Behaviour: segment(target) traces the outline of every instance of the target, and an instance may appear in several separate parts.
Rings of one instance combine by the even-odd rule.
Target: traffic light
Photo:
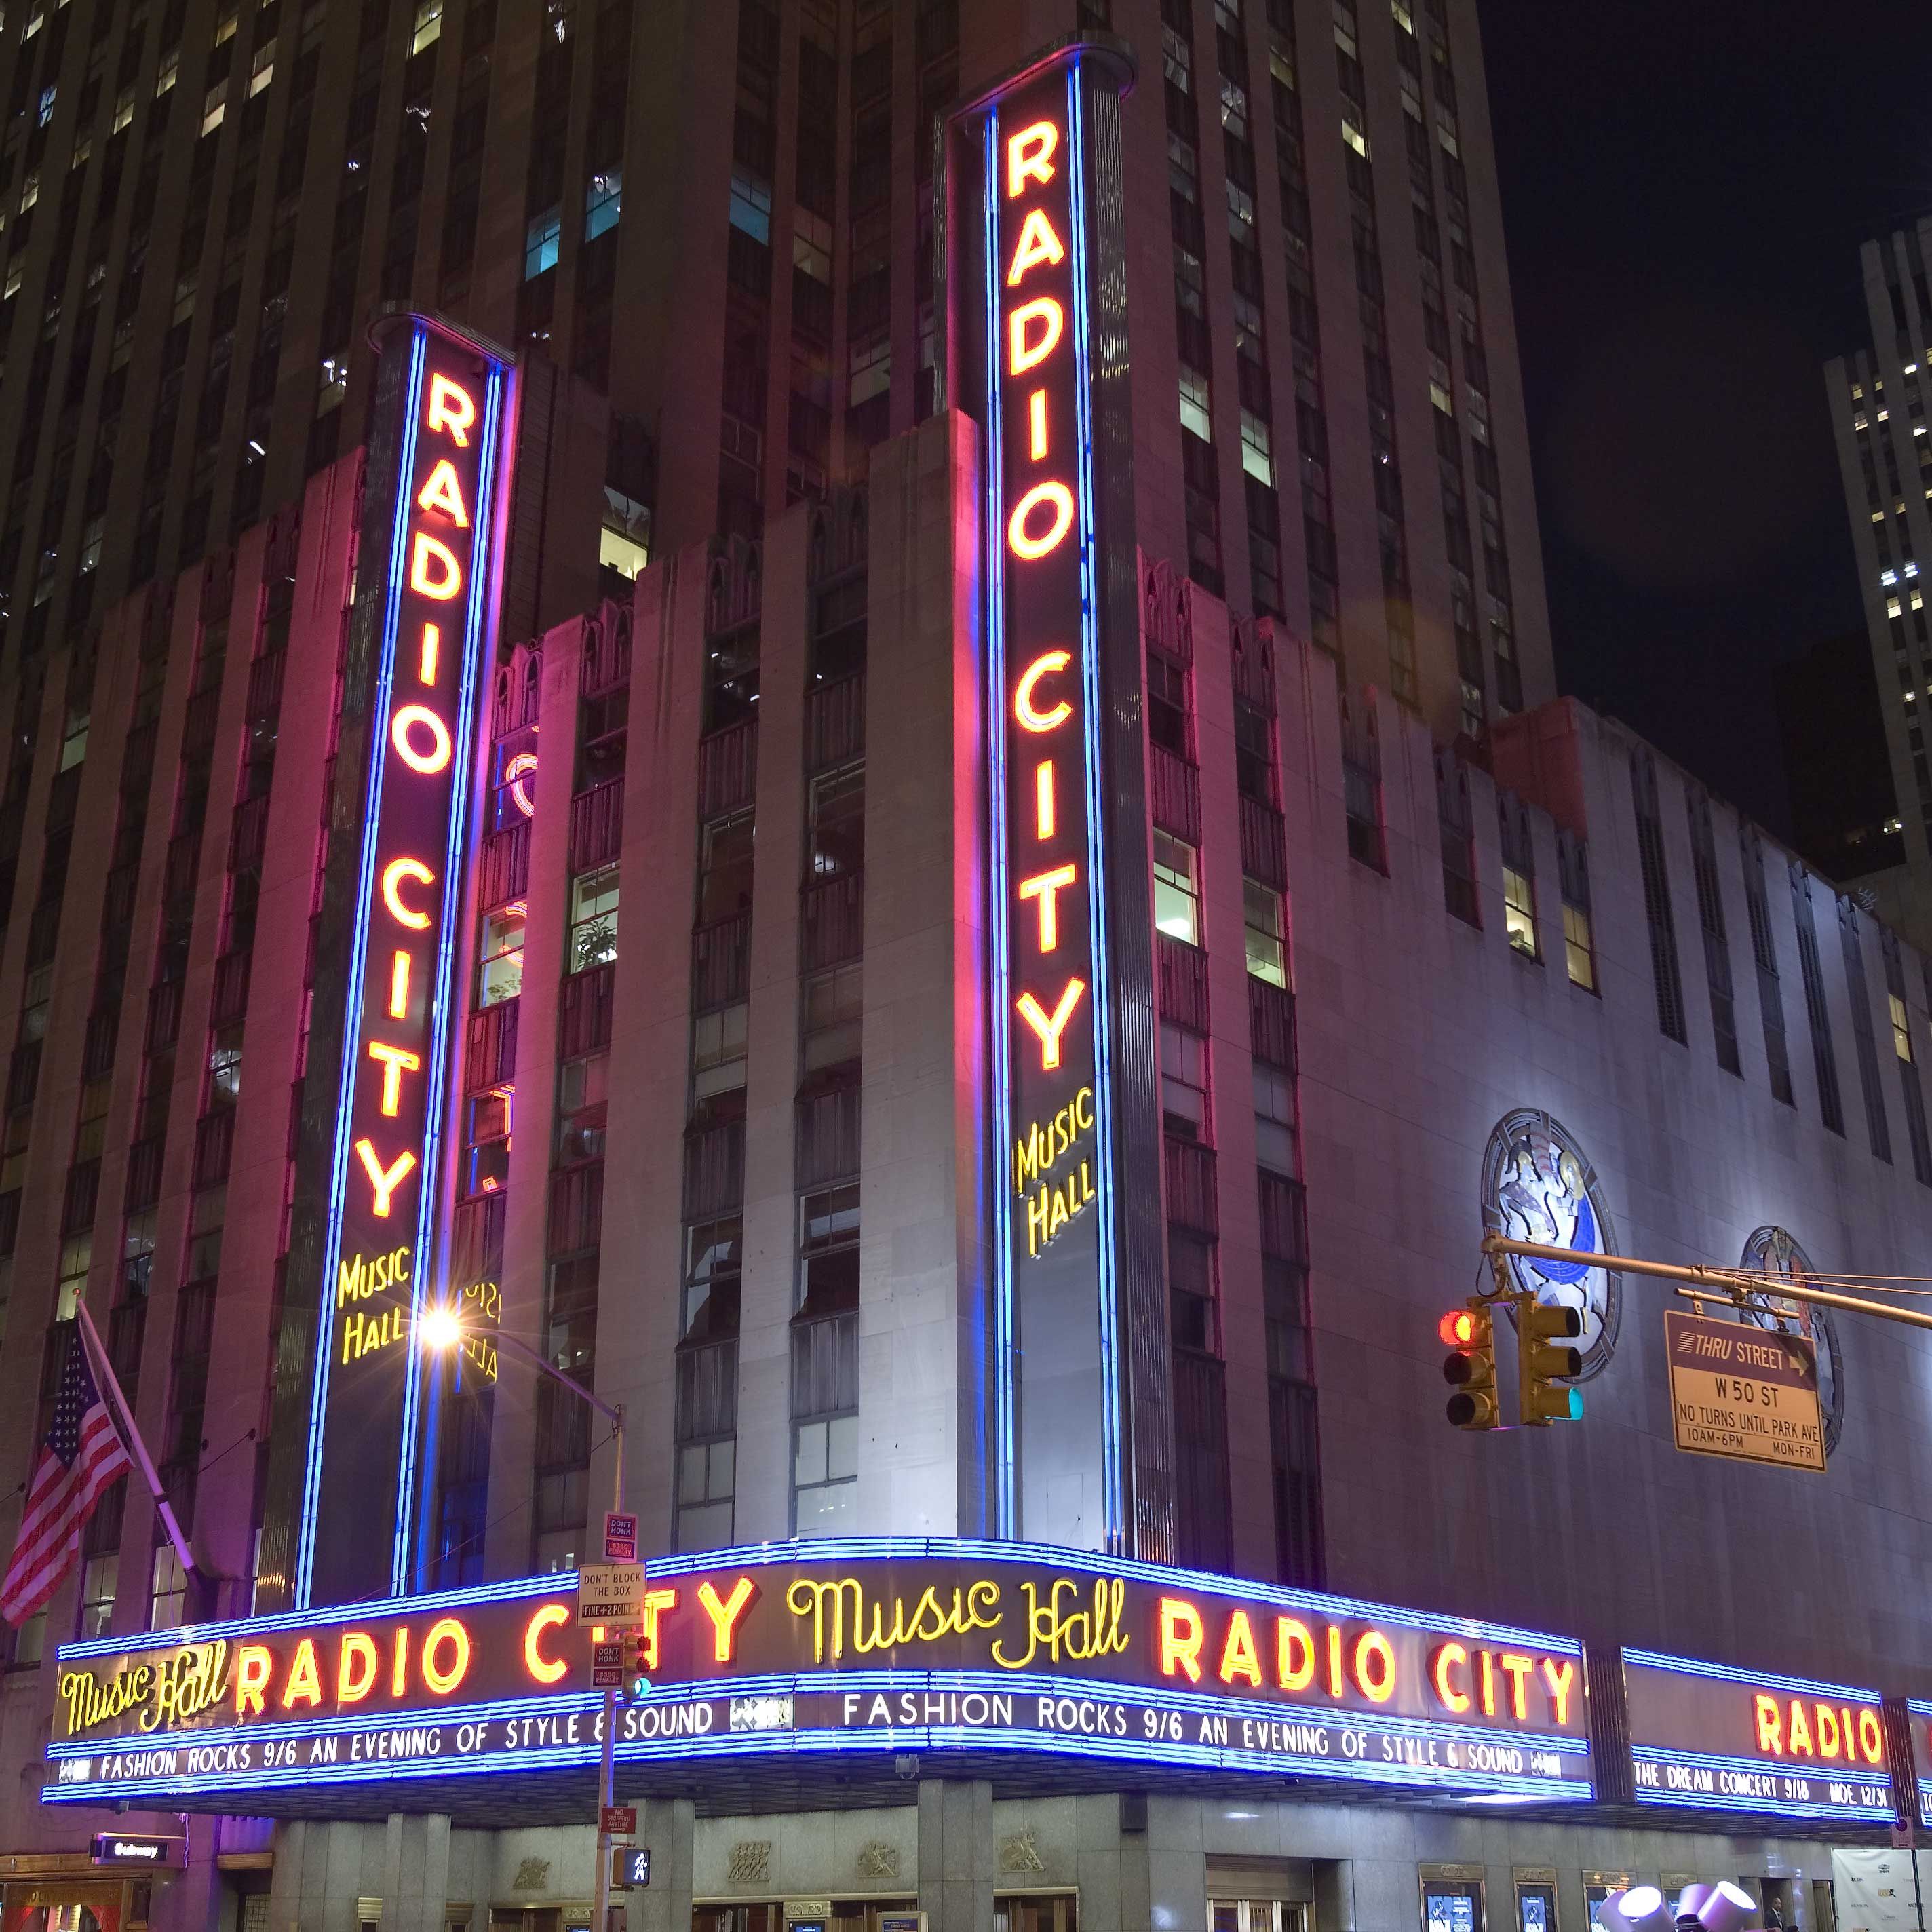
[[[640,1627],[625,1633],[628,1669],[627,1680],[631,1695],[639,1698],[647,1695],[652,1688],[650,1673],[657,1667],[655,1640]]]
[[[1546,1425],[1556,1420],[1580,1419],[1583,1401],[1578,1389],[1558,1385],[1560,1378],[1574,1378],[1581,1372],[1581,1352],[1566,1341],[1582,1334],[1581,1316],[1574,1306],[1540,1304],[1533,1294],[1522,1294],[1517,1302],[1520,1418],[1523,1424]]]
[[[1493,1318],[1489,1307],[1474,1299],[1465,1306],[1448,1312],[1438,1323],[1438,1335],[1453,1351],[1443,1362],[1444,1379],[1457,1390],[1446,1403],[1447,1419],[1460,1429],[1486,1430],[1498,1426]]]

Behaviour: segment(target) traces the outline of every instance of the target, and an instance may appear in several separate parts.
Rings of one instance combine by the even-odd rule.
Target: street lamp
[[[488,1340],[500,1352],[506,1351],[578,1396],[612,1425],[615,1456],[613,1510],[622,1514],[624,1495],[624,1411],[622,1405],[609,1404],[530,1344],[498,1328],[490,1331]],[[614,1803],[614,1780],[615,1694],[607,1687],[603,1696],[598,1826],[595,1879],[594,1932],[608,1932],[611,1848],[609,1834],[603,1829],[604,1814]],[[416,1318],[417,1341],[427,1352],[446,1355],[460,1348],[470,1336],[460,1305],[451,1300],[431,1304]],[[593,1641],[602,1634],[601,1627],[593,1632]]]

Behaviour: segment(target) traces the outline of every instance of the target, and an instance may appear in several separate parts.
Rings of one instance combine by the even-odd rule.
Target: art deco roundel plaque
[[[1837,1448],[1843,1424],[1844,1390],[1840,1354],[1828,1310],[1767,1291],[1754,1294],[1744,1318],[1760,1326],[1796,1335],[1810,1342],[1814,1351],[1824,1445],[1828,1457]],[[1759,1227],[1744,1243],[1740,1265],[1748,1270],[1785,1276],[1797,1282],[1816,1280],[1814,1268],[1804,1252],[1784,1228],[1769,1226]]]
[[[1520,1109],[1506,1115],[1492,1132],[1484,1157],[1481,1199],[1486,1228],[1513,1239],[1598,1252],[1614,1252],[1610,1220],[1593,1168],[1580,1148],[1561,1124],[1540,1110]],[[1577,1308],[1583,1325],[1576,1343],[1583,1359],[1579,1381],[1588,1380],[1605,1368],[1616,1347],[1621,1312],[1621,1278],[1612,1271],[1579,1263],[1511,1257],[1516,1283],[1545,1304]]]

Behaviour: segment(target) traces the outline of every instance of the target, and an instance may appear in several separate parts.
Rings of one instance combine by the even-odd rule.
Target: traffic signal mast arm
[[[1932,1329],[1932,1314],[1816,1288],[1802,1278],[1697,1264],[1675,1264],[1520,1240],[1490,1233],[1481,1241],[1482,1252],[1500,1270],[1503,1257],[1513,1256],[1653,1276],[1678,1282],[1677,1293],[1688,1298],[1726,1299],[1740,1306],[1748,1305],[1753,1294],[1769,1293],[1790,1300],[1858,1312],[1923,1328]]]

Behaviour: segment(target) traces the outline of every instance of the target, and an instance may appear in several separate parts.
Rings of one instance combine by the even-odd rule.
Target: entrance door
[[[1305,1904],[1274,1900],[1235,1900],[1212,1899],[1210,1902],[1210,1932],[1313,1932],[1312,1909]]]
[[[1016,1894],[994,1898],[993,1932],[1078,1932],[1076,1894]]]

